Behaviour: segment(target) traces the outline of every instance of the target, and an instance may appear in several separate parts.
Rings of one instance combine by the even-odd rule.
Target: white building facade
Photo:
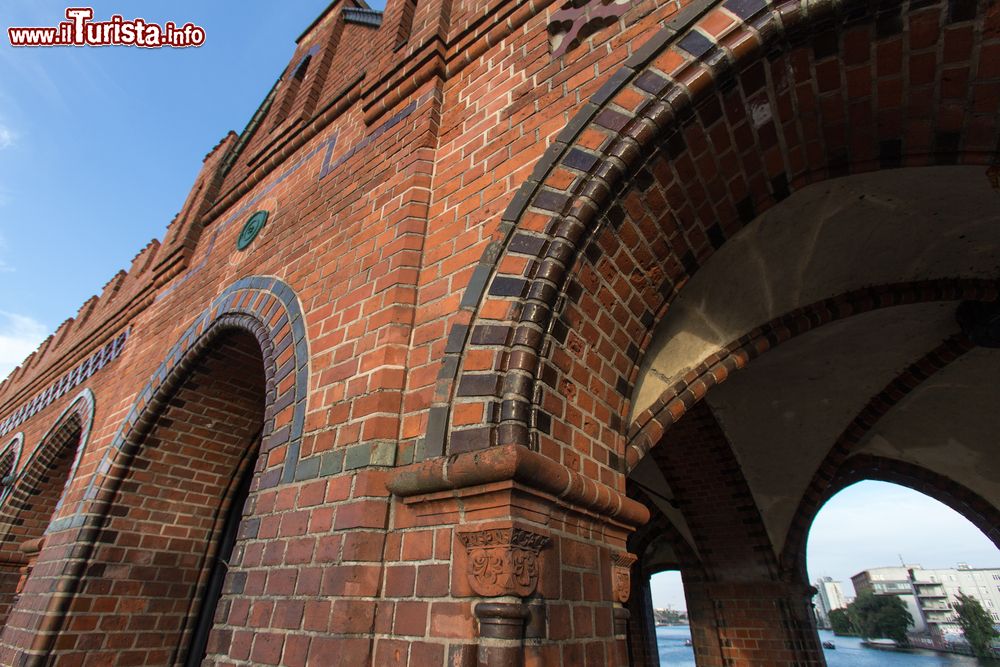
[[[815,583],[817,591],[815,598],[815,608],[818,622],[820,626],[826,628],[830,627],[829,615],[832,610],[846,608],[849,601],[843,592],[842,583],[829,577],[823,577]]]
[[[995,622],[1000,622],[1000,569],[990,568],[973,568],[963,563],[954,568],[936,569],[925,569],[918,565],[895,567],[874,568],[860,572],[851,578],[857,592],[869,591],[882,595],[897,595],[903,600],[914,619],[913,631],[918,633],[927,632],[949,635],[961,633],[954,610],[959,594],[963,593],[977,599]]]

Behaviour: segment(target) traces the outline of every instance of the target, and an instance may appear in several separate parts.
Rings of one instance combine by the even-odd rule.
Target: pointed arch
[[[13,480],[0,508],[0,542],[20,544],[24,541],[38,538],[45,532],[51,520],[61,509],[90,437],[95,411],[95,396],[89,388],[85,388],[71,400],[69,404],[58,416],[20,469],[13,468]]]
[[[176,465],[176,455],[168,463],[158,462],[155,443],[163,441],[164,446],[184,447],[184,437],[163,438],[161,431],[172,426],[169,410],[184,409],[184,398],[175,399],[180,391],[197,391],[199,385],[188,381],[212,365],[224,362],[227,352],[220,357],[219,346],[227,346],[237,358],[256,359],[261,369],[259,438],[251,438],[254,391],[239,384],[215,388],[223,396],[248,394],[242,399],[247,407],[220,405],[211,409],[222,410],[215,419],[228,419],[226,409],[234,410],[242,425],[206,431],[218,434],[220,445],[240,460],[232,466],[223,465],[211,492],[192,494],[215,508],[194,509],[184,516],[208,514],[200,530],[210,540],[235,497],[239,471],[254,463],[245,454],[252,448],[257,464],[253,490],[275,487],[280,483],[319,475],[318,461],[299,460],[308,388],[308,346],[302,309],[292,288],[274,277],[249,277],[236,282],[218,295],[181,335],[137,397],[80,496],[74,496],[48,530],[49,537],[25,590],[42,603],[19,615],[21,628],[45,639],[26,652],[0,645],[0,660],[19,659],[33,665],[48,660],[56,649],[55,638],[75,631],[68,623],[76,597],[90,595],[87,582],[101,577],[110,556],[102,547],[130,530],[144,530],[140,525],[112,530],[143,499],[148,487],[132,474],[151,466]],[[188,546],[200,555],[191,560],[193,572],[184,582],[196,587],[176,593],[186,599],[204,588],[212,546],[204,547],[199,538]],[[205,377],[217,383],[229,383],[226,372],[215,372]],[[184,502],[168,501],[167,511],[188,511]],[[248,523],[241,532],[241,538],[253,538],[256,526]],[[193,629],[183,619],[179,647]],[[180,605],[196,614],[198,605]]]
[[[998,115],[995,109],[949,116],[907,106],[924,94],[905,97],[890,110],[879,104],[874,75],[859,94],[847,74],[874,68],[872,44],[907,39],[906,24],[917,21],[935,36],[938,57],[947,32],[961,29],[973,35],[968,49],[949,54],[947,62],[971,60],[983,33],[968,27],[996,21],[981,2],[955,15],[945,2],[905,4],[884,10],[847,0],[817,3],[728,1],[694,6],[633,54],[556,139],[502,217],[499,239],[487,248],[462,299],[463,315],[452,329],[419,459],[511,444],[534,448],[559,461],[572,440],[587,441],[602,475],[622,471],[627,415],[638,370],[655,325],[685,284],[726,241],[770,208],[811,183],[882,169],[954,164],[987,166],[997,159]],[[453,404],[482,404],[479,423],[451,424]],[[945,62],[939,57],[914,87],[939,90]],[[970,84],[946,103],[961,111],[976,87]],[[973,66],[970,80],[990,74]],[[900,50],[898,66],[906,68],[906,50]],[[476,366],[463,366],[471,353]],[[592,368],[587,382],[579,377]]]

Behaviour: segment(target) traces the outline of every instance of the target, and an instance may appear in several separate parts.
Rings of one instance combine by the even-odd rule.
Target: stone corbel
[[[637,560],[637,556],[627,552],[617,552],[612,554],[612,587],[616,600],[623,604],[627,603],[629,599],[631,590],[631,568]]]
[[[539,572],[539,553],[551,542],[549,537],[515,526],[458,532],[458,537],[466,549],[468,556],[467,574],[472,589],[479,595],[485,597],[514,596],[523,597],[531,595],[536,589]]]

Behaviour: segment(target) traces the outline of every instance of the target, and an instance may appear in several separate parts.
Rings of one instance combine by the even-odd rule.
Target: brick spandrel
[[[797,553],[782,553],[725,430],[702,398],[774,346],[832,321],[905,303],[996,300],[996,281],[979,276],[915,277],[837,294],[752,325],[710,353],[685,360],[661,393],[635,412],[648,345],[673,303],[719,251],[766,213],[811,184],[887,169],[975,165],[997,183],[1000,15],[989,3],[917,1],[878,11],[844,2],[756,2],[389,0],[381,13],[356,0],[338,0],[299,36],[288,66],[242,131],[229,133],[208,153],[181,211],[154,240],[0,385],[0,463],[15,460],[0,503],[0,664],[196,664],[292,665],[654,665],[648,576],[659,566],[684,572],[699,665],[823,665]],[[787,543],[799,544],[823,494],[876,468],[945,491],[989,528],[993,505],[957,482],[871,457],[850,459],[855,433],[838,443],[802,496]],[[900,381],[918,382],[973,348],[955,337]],[[677,497],[657,495],[628,476],[644,460],[656,466]],[[258,210],[267,222],[238,250],[245,223]]]

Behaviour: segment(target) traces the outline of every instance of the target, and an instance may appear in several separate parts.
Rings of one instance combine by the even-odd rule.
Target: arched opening
[[[694,664],[694,654],[682,573],[678,570],[664,570],[651,576],[650,585],[659,665],[667,667],[682,667]]]
[[[764,650],[788,650],[788,660],[823,665],[801,548],[809,522],[824,498],[858,476],[915,479],[975,510],[967,512],[992,539],[1000,526],[995,513],[998,483],[993,435],[1000,426],[995,409],[1000,358],[988,336],[973,343],[974,330],[960,313],[983,310],[994,318],[995,276],[1000,244],[993,230],[996,217],[995,194],[981,174],[964,168],[938,167],[857,175],[811,185],[796,192],[729,239],[682,288],[653,332],[631,396],[628,480],[630,492],[682,538],[701,577],[686,588],[697,664],[753,664]],[[637,542],[640,568],[648,568],[659,556]],[[978,213],[959,214],[971,201],[979,201]],[[693,564],[679,566],[687,584]]]
[[[8,447],[0,459],[0,473],[5,481],[0,508],[0,559],[4,564],[4,576],[0,580],[0,625],[4,624],[17,601],[32,570],[39,552],[44,544],[46,530],[60,505],[74,469],[79,460],[92,416],[93,403],[88,391],[75,398],[36,448],[29,459],[19,471],[17,465],[22,442],[16,448]]]
[[[9,559],[9,555],[1,553],[0,558],[5,558],[0,565],[0,626],[5,622],[15,597],[10,591],[16,591],[18,582],[21,577],[21,569],[24,565],[20,558]],[[0,505],[4,502],[11,491],[24,437],[19,433],[7,443],[0,454]]]
[[[140,441],[130,445],[133,453],[122,464],[123,473],[68,611],[72,618],[55,649],[141,664],[199,664],[210,645],[211,619],[227,617],[228,608],[216,608],[229,562],[240,559],[239,549],[233,547],[265,428],[266,384],[264,358],[257,338],[241,328],[213,328],[206,336],[208,341],[194,357],[182,362],[183,374],[162,399],[162,409],[150,416],[150,426]]]
[[[783,580],[763,519],[729,438],[708,402],[696,403],[662,438],[629,474],[629,494],[648,505],[653,519],[630,540],[630,547],[638,557],[638,567],[649,587],[648,574],[676,568],[681,574],[694,658],[699,666],[756,664],[766,654],[771,660],[820,664],[819,646],[814,637],[802,580]],[[647,626],[629,628],[639,635],[632,643],[657,643],[653,659],[648,652],[632,665],[658,666],[659,633]]]
[[[954,610],[959,592],[976,597],[995,622],[1000,624],[1000,549],[979,528],[982,517],[966,515],[962,501],[952,494],[953,489],[931,487],[929,477],[923,481],[911,479],[902,484],[870,480],[850,483],[827,499],[810,526],[806,559],[809,576],[817,590],[814,602],[821,639],[835,644],[837,651],[871,655],[871,650],[861,647],[857,619],[843,613],[859,593],[871,594],[883,605],[889,599],[900,602],[911,616],[906,631],[913,646],[946,648],[948,643],[963,641]]]

